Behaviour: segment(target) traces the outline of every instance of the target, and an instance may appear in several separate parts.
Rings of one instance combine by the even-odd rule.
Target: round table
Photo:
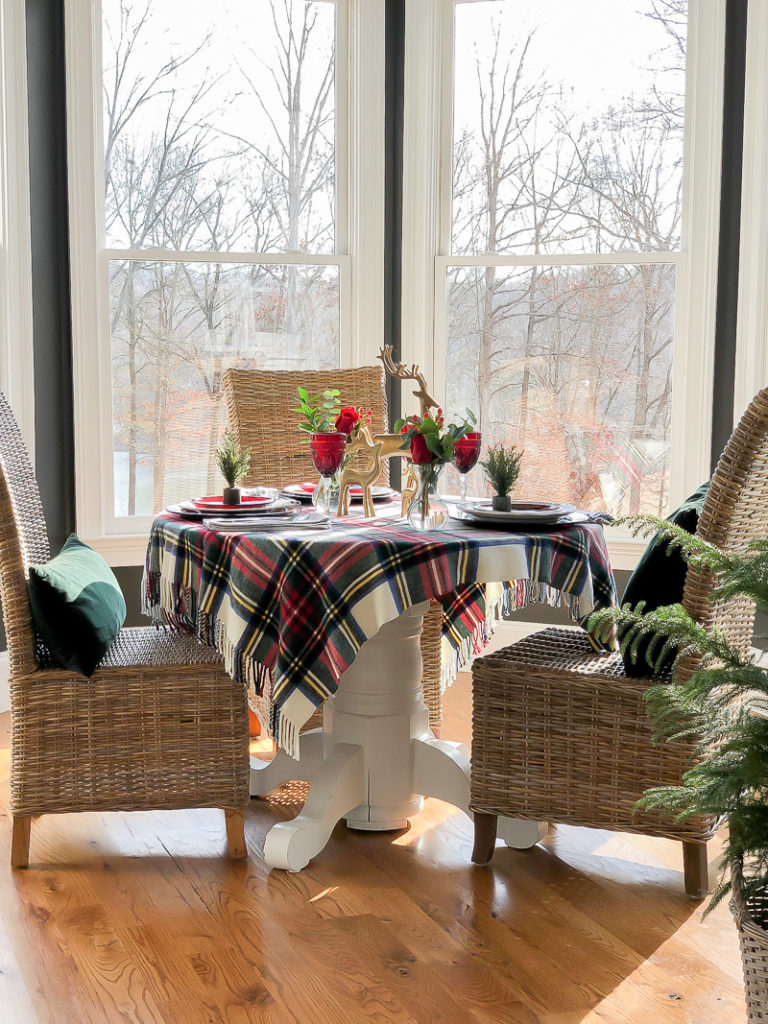
[[[291,779],[312,783],[305,806],[296,819],[275,825],[267,835],[263,856],[269,865],[297,872],[322,850],[335,824],[343,818],[351,829],[399,830],[420,810],[425,796],[435,796],[469,813],[469,760],[466,746],[433,737],[421,691],[420,629],[430,599],[443,597],[450,640],[454,624],[469,620],[478,628],[471,596],[497,580],[516,581],[505,593],[518,607],[530,600],[566,599],[572,618],[582,621],[591,610],[615,602],[613,579],[601,527],[589,524],[525,534],[475,529],[459,523],[440,533],[419,534],[400,522],[342,520],[326,533],[221,533],[170,515],[158,516],[151,531],[144,583],[144,610],[159,622],[194,629],[200,639],[221,651],[229,672],[247,682],[263,681],[265,671],[274,676],[273,699],[281,749],[270,763],[251,759],[251,793],[258,796]],[[513,847],[526,848],[536,843],[545,825],[500,818],[498,835]],[[324,697],[323,727],[300,735],[298,731]]]
[[[298,762],[281,749],[268,764],[252,757],[251,795],[262,795],[288,780],[299,779],[312,783],[302,812],[293,820],[276,824],[267,834],[263,856],[268,865],[297,872],[323,849],[336,823],[343,818],[350,829],[383,831],[401,829],[422,809],[424,796],[438,797],[469,814],[469,752],[464,744],[434,738],[428,726],[428,712],[421,695],[421,657],[419,640],[427,602],[411,607],[364,644],[351,667],[343,674],[337,694],[324,703],[322,728],[302,734]],[[498,836],[511,846],[524,849],[533,846],[546,831],[546,823],[499,818]]]

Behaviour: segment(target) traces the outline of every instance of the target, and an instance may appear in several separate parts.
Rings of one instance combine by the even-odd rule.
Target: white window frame
[[[65,0],[70,221],[77,526],[79,535],[101,552],[111,565],[138,565],[143,562],[151,517],[114,517],[112,450],[112,412],[108,272],[110,258],[210,262],[211,253],[170,253],[164,250],[111,250],[104,247],[101,67],[101,0]],[[337,152],[336,253],[327,255],[280,252],[265,253],[216,253],[214,262],[335,266],[339,267],[340,366],[371,364],[383,339],[384,163],[384,50],[385,0],[334,0],[337,10],[337,64],[335,73]]]
[[[684,152],[684,201],[680,252],[657,256],[638,253],[598,259],[591,256],[547,256],[538,261],[541,265],[673,263],[677,274],[671,438],[670,499],[673,507],[708,477],[710,464],[715,314],[719,226],[725,0],[690,0],[686,93],[686,134]],[[453,53],[454,4],[479,0],[406,0],[402,314],[403,358],[426,367],[436,388],[444,378],[445,284],[448,266],[531,265],[530,258],[497,255],[451,256],[451,217]],[[629,537],[619,538],[607,532],[613,568],[633,568],[646,543]]]
[[[29,146],[27,118],[25,0],[3,0],[0,4],[0,336],[0,382],[13,409],[31,456],[34,461],[34,381],[29,184]]]
[[[734,426],[755,394],[768,383],[768,102],[768,3],[752,3],[748,8],[745,84],[743,162],[742,169],[738,306],[734,395]]]

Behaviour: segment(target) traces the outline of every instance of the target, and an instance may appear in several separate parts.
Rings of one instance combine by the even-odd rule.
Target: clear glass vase
[[[312,495],[312,504],[317,512],[331,516],[338,516],[340,494],[339,473],[330,476],[322,475],[319,480]]]
[[[414,465],[418,483],[417,491],[409,508],[407,516],[409,525],[420,532],[439,530],[445,526],[449,517],[448,506],[438,493],[439,479],[443,469],[442,462]]]

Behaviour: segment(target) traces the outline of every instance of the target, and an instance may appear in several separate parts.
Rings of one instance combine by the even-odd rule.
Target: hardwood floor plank
[[[353,833],[339,825],[322,855],[296,876],[269,870],[256,855],[270,826],[299,809],[271,800],[253,800],[245,815],[249,860],[239,863],[227,859],[224,814],[216,810],[51,816],[33,823],[30,869],[10,872],[11,826],[6,812],[0,822],[0,943],[0,1007],[13,1006],[12,1024],[110,1024],[132,1020],[144,1024],[429,1024],[481,1024],[744,1024],[744,1005],[736,933],[725,906],[702,922],[700,908],[682,895],[682,857],[676,843],[582,829],[557,828],[527,854],[500,846],[489,869],[471,866],[472,828],[468,819],[433,799],[405,833]],[[446,696],[445,737],[467,740],[467,677]],[[7,749],[0,748],[0,810],[7,810]],[[7,716],[0,716],[0,736],[7,731]]]
[[[38,1018],[17,960],[10,937],[0,922],[0,1003],[4,1019],[17,1024],[37,1024]]]

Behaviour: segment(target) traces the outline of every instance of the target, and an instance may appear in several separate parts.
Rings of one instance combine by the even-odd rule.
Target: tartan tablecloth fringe
[[[593,609],[615,603],[615,589],[601,527],[587,525],[553,534],[503,535],[493,531],[447,531],[438,535],[419,535],[401,525],[342,523],[324,535],[310,538],[275,535],[222,535],[164,513],[155,520],[148,545],[141,608],[157,625],[194,631],[200,640],[221,652],[228,674],[271,700],[270,729],[280,745],[298,757],[299,731],[314,709],[335,692],[339,679],[365,641],[409,606],[434,598],[444,604],[441,687],[445,689],[485,646],[503,615],[534,602],[566,606],[572,619],[582,622]],[[500,577],[512,582],[486,582]]]
[[[245,656],[227,635],[225,624],[219,622],[216,616],[201,612],[197,606],[196,593],[190,586],[183,587],[170,580],[163,578],[162,572],[145,573],[141,603],[142,611],[155,625],[173,630],[192,631],[204,643],[216,649],[221,655],[227,672],[232,678],[248,687],[252,687],[258,696],[269,696],[272,679],[272,669],[260,662]]]
[[[459,630],[464,623],[453,624],[444,618],[441,642],[441,678],[440,685],[442,693],[454,682],[459,672],[471,666],[475,658],[481,654],[493,636],[499,624],[513,613],[536,603],[546,604],[552,607],[565,607],[574,623],[582,620],[579,595],[565,593],[547,584],[525,579],[502,582],[503,584],[486,584],[485,618],[474,625],[470,632],[460,635]],[[489,594],[495,587],[503,587],[502,592],[489,599]]]
[[[231,677],[249,687],[259,696],[269,696],[273,674],[272,668],[240,653],[235,643],[228,639],[225,626],[214,617],[197,610],[195,591],[162,578],[162,572],[145,573],[141,605],[143,613],[156,625],[175,630],[194,631],[200,640],[215,648],[222,656],[226,670]],[[554,607],[566,606],[572,619],[577,622],[579,615],[579,598],[572,595],[564,594],[547,585],[528,580],[504,581],[502,593],[485,607],[485,617],[462,635],[462,622],[443,621],[441,689],[445,691],[454,681],[459,672],[470,665],[490,641],[499,623],[508,615],[533,603],[545,603]],[[494,584],[481,585],[490,589]]]

